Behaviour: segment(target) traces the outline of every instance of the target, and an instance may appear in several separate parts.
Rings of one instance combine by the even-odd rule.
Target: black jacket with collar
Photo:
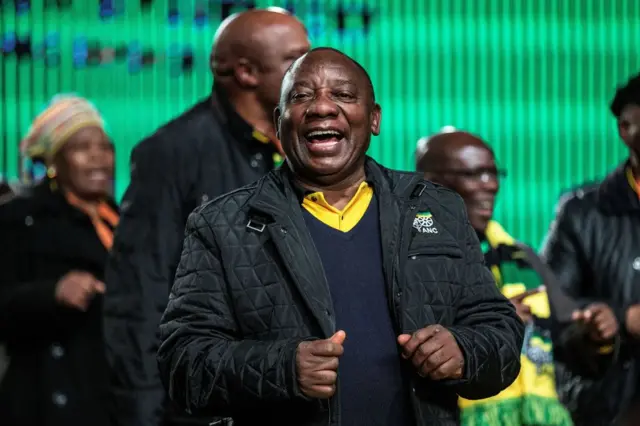
[[[112,384],[113,393],[112,410],[114,426],[160,426],[166,420],[174,424],[193,424],[193,420],[167,409],[167,397],[159,378],[155,357],[158,345],[157,328],[168,299],[170,289],[179,259],[187,216],[200,204],[259,179],[274,167],[274,145],[254,140],[252,127],[237,114],[222,92],[215,90],[213,95],[161,128],[134,148],[131,157],[131,180],[121,203],[121,218],[106,273],[107,292],[105,296],[105,335],[108,359],[113,367]],[[211,419],[204,419],[199,423],[207,425]]]
[[[332,303],[321,262],[303,218],[301,201],[292,184],[289,171],[280,168],[253,185],[231,193],[195,211],[188,220],[184,248],[170,300],[161,324],[161,345],[158,356],[162,378],[174,402],[190,411],[233,416],[236,426],[261,425],[301,426],[314,425],[340,425],[340,407],[335,396],[329,404],[305,398],[297,386],[295,362],[296,346],[305,339],[328,338],[336,331]],[[367,175],[379,203],[383,261],[390,311],[398,334],[411,333],[430,324],[440,324],[452,331],[466,358],[464,380],[435,382],[417,376],[407,364],[411,397],[418,425],[458,425],[457,395],[472,399],[487,398],[509,386],[519,373],[519,360],[524,328],[511,304],[500,294],[488,269],[484,265],[477,237],[469,223],[462,199],[454,192],[423,180],[419,175],[388,170],[368,158]],[[417,212],[431,211],[437,233],[419,233],[412,227]]]
[[[583,307],[593,302],[604,302],[613,307],[621,329],[625,330],[625,312],[630,305],[640,303],[640,204],[639,198],[628,182],[625,163],[612,172],[601,184],[580,191],[569,197],[563,197],[559,213],[552,226],[543,248],[543,256],[567,294],[577,300]],[[634,394],[639,393],[636,361],[638,357],[637,344],[623,332],[621,349],[615,365],[601,378],[596,379],[584,377],[571,370],[571,366],[560,362],[557,369],[559,396],[568,407],[578,425],[614,425]]]
[[[102,326],[102,296],[96,295],[85,312],[63,306],[56,302],[55,297],[57,283],[67,273],[75,270],[87,272],[102,281],[108,252],[101,242],[89,217],[70,205],[59,191],[52,191],[47,180],[34,187],[22,192],[0,207],[0,344],[5,344],[10,358],[8,369],[0,385],[0,424],[22,426],[107,426],[107,366],[104,354]]]

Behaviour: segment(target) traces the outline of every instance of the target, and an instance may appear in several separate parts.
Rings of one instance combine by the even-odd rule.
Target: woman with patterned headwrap
[[[27,192],[0,206],[0,343],[5,344],[10,358],[8,370],[0,386],[0,424],[23,426],[89,425],[96,426],[108,425],[106,405],[108,386],[102,336],[101,296],[104,291],[103,272],[119,218],[115,204],[110,198],[114,161],[112,145],[105,132],[102,118],[93,105],[83,98],[65,95],[54,98],[48,107],[33,121],[31,129],[21,144],[21,151],[26,157],[42,159],[47,167],[47,177]]]

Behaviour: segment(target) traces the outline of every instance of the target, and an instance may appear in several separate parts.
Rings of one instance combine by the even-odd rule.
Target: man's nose
[[[338,109],[336,104],[327,95],[323,94],[318,94],[318,96],[312,101],[307,110],[307,115],[310,116],[324,117],[329,116],[334,116],[338,114]]]
[[[97,162],[101,162],[106,154],[104,149],[100,149],[102,148],[97,146],[92,146],[88,151],[88,157],[91,161],[95,163]]]
[[[499,187],[499,184],[497,176],[494,176],[489,173],[485,173],[481,176],[480,180],[482,188],[486,191],[491,192],[497,192]]]

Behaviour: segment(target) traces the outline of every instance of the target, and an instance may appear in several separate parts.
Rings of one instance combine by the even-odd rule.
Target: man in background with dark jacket
[[[359,64],[335,49],[315,49],[297,61],[285,76],[275,120],[286,156],[286,166],[272,172],[255,184],[236,191],[196,210],[188,220],[183,252],[169,302],[160,327],[162,342],[158,354],[162,379],[174,403],[193,412],[233,416],[235,426],[273,425],[284,426],[451,426],[458,425],[457,395],[472,399],[491,397],[509,385],[518,374],[524,327],[510,302],[501,295],[484,263],[479,244],[460,197],[452,191],[425,181],[419,174],[388,170],[365,155],[372,135],[379,134],[381,114],[369,76]]]
[[[564,197],[557,217],[552,225],[543,250],[543,255],[567,293],[585,306],[595,303],[608,307],[621,334],[622,347],[616,363],[603,378],[586,377],[572,371],[571,365],[558,364],[559,396],[571,412],[576,425],[617,425],[633,400],[638,398],[640,390],[638,368],[638,342],[640,338],[640,271],[640,205],[638,183],[640,179],[640,76],[635,76],[618,89],[611,104],[611,110],[617,121],[620,138],[629,149],[629,157],[598,185],[576,193],[573,197]],[[602,321],[603,315],[595,315],[591,320]]]
[[[156,360],[158,324],[166,304],[181,249],[185,222],[188,215],[197,206],[222,194],[257,180],[282,160],[272,121],[272,113],[277,104],[282,77],[291,63],[310,49],[307,33],[302,23],[291,15],[271,10],[251,10],[234,16],[223,22],[216,34],[211,55],[211,67],[215,82],[212,95],[161,128],[134,148],[131,157],[131,182],[122,201],[122,214],[106,276],[105,325],[107,352],[113,370],[114,426],[161,426],[165,420],[171,424],[188,424],[170,410],[165,413],[165,392],[159,379]]]

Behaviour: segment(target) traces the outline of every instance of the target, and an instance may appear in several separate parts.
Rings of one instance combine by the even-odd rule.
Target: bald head
[[[261,69],[268,58],[273,55],[282,56],[283,52],[290,55],[292,61],[310,49],[306,30],[303,24],[296,18],[283,9],[269,9],[254,9],[231,15],[221,23],[214,37],[211,55],[211,67],[215,78],[219,81],[225,81],[229,77],[239,77],[236,75],[238,66],[253,66]]]
[[[278,104],[280,89],[285,72],[292,63],[310,49],[310,45],[306,29],[300,21],[283,10],[270,8],[265,10],[254,9],[233,15],[223,21],[215,35],[210,60],[211,69],[215,80],[216,89],[223,89],[224,97],[229,99],[238,114],[246,121],[261,132],[275,137],[272,118],[274,109]]]
[[[486,150],[492,153],[491,148],[482,140],[478,137],[470,133],[462,131],[450,131],[437,134],[425,140],[423,145],[419,148],[420,150],[417,160],[417,170],[429,173],[448,165],[456,160],[466,148],[470,147],[476,149]]]
[[[483,233],[493,214],[496,196],[499,189],[499,178],[500,174],[496,166],[494,155],[490,147],[478,137],[467,132],[455,131],[443,132],[428,139],[421,148],[422,154],[417,162],[417,169],[423,172],[426,178],[443,185],[457,192],[463,199],[467,207],[469,220],[476,231]]]

